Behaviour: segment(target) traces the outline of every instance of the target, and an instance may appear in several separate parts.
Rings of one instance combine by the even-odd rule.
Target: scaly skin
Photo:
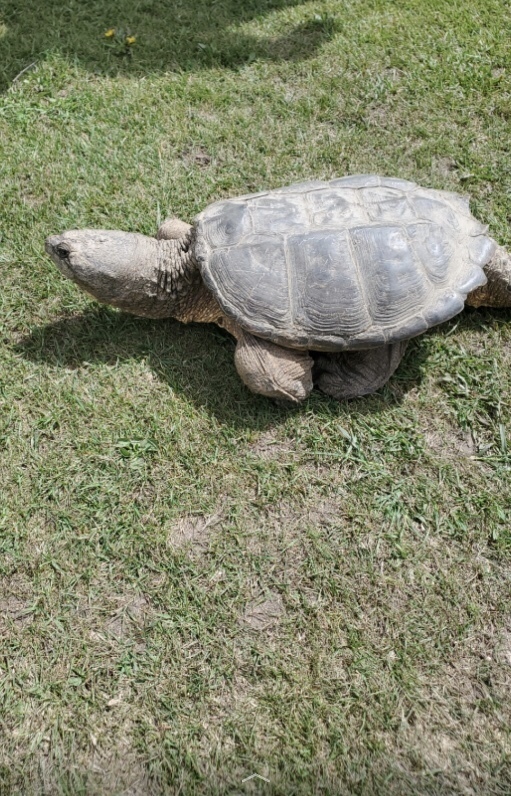
[[[158,241],[176,242],[180,245],[177,251],[182,260],[176,266],[173,261],[166,260],[166,266],[174,270],[170,277],[170,284],[174,286],[174,291],[177,297],[172,315],[176,319],[184,323],[195,322],[214,323],[226,329],[238,339],[240,332],[238,326],[224,314],[217,301],[203,283],[195,258],[193,254],[195,234],[194,228],[181,222],[182,227],[171,230],[181,234],[177,237],[171,237],[168,227],[171,223],[167,222],[159,228]],[[177,280],[175,273],[179,273]]]

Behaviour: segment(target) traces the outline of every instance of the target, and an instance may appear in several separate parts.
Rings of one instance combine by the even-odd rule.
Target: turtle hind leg
[[[484,271],[487,277],[487,283],[471,292],[467,297],[466,301],[467,305],[475,307],[485,306],[490,307],[511,307],[511,256],[504,247],[498,245],[495,252],[489,263],[484,267]]]
[[[312,373],[313,360],[306,351],[287,349],[238,329],[236,333],[237,343],[235,354],[235,365],[241,379],[251,391],[271,398],[299,402],[307,398],[313,388]]]
[[[404,354],[408,341],[403,341],[398,343],[385,345],[374,349],[333,353],[319,353],[315,355],[315,362],[313,370],[314,383],[321,391],[338,400],[350,399],[369,394],[374,392],[383,386],[390,378],[398,366]]]

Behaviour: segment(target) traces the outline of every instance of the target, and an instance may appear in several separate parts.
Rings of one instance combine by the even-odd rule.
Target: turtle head
[[[160,268],[165,265],[162,249],[164,243],[140,234],[119,231],[82,229],[68,231],[61,234],[48,237],[45,244],[46,251],[63,274],[100,302],[108,304],[134,314],[150,317],[167,317],[173,314],[169,294],[160,288]]]

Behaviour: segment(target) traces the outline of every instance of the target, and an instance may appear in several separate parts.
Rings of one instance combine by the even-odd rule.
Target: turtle
[[[153,318],[172,317],[183,322],[214,322],[236,337],[235,366],[243,382],[254,392],[272,398],[299,402],[307,398],[314,386],[339,401],[369,394],[383,386],[398,367],[409,340],[458,314],[465,306],[511,307],[511,256],[487,234],[487,228],[472,215],[468,199],[456,193],[422,187],[409,180],[369,174],[300,182],[281,188],[214,201],[190,224],[171,217],[161,225],[155,238],[132,232],[92,229],[72,230],[46,238],[46,250],[62,273],[99,301],[133,314]]]

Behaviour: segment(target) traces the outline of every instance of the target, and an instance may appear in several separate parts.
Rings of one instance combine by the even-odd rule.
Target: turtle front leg
[[[321,391],[338,400],[350,399],[373,393],[385,384],[390,378],[398,366],[404,354],[407,345],[407,341],[395,343],[368,350],[333,353],[316,353],[313,371],[314,383]]]
[[[178,239],[186,237],[192,228],[191,225],[177,218],[167,218],[160,226],[157,233],[157,239],[162,240]]]
[[[471,292],[467,297],[466,301],[467,305],[475,307],[485,306],[490,307],[511,307],[511,256],[504,247],[497,245],[496,251],[488,264],[483,268],[488,280],[487,283]]]
[[[238,328],[236,331],[237,343],[235,354],[235,365],[241,379],[251,391],[271,398],[299,402],[307,398],[313,388],[312,373],[313,360],[307,352],[287,349],[252,335]]]

